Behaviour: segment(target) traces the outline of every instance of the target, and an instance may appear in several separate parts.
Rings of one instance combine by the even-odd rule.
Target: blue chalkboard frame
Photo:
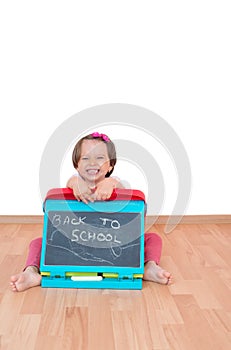
[[[142,289],[142,275],[144,272],[144,220],[146,207],[145,206],[145,202],[141,200],[132,200],[126,201],[122,200],[104,201],[99,201],[92,203],[89,205],[75,200],[51,199],[47,199],[44,206],[44,219],[43,236],[40,268],[42,276],[42,287],[81,288],[105,288],[128,289]],[[46,265],[45,262],[46,249],[47,231],[50,210],[51,211],[61,212],[65,211],[96,212],[105,212],[136,213],[140,213],[140,266],[136,267],[106,266],[79,266],[67,265],[63,266],[53,265]],[[68,276],[72,273],[103,273],[108,274],[109,278],[103,278],[101,282],[95,281],[74,281]]]

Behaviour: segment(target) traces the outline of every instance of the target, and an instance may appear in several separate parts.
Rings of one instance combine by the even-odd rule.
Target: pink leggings
[[[144,257],[145,263],[149,261],[153,261],[157,264],[159,264],[162,248],[162,240],[160,236],[159,236],[155,233],[145,233],[144,240],[145,240],[144,251]],[[41,251],[42,243],[42,238],[40,237],[31,241],[29,248],[29,253],[27,259],[25,269],[29,266],[36,266],[39,270],[40,266]]]

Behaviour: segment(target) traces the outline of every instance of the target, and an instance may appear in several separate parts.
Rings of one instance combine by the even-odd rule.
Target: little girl
[[[78,172],[78,176],[74,175],[67,181],[67,187],[71,188],[76,199],[85,203],[92,202],[96,200],[106,200],[110,197],[114,188],[125,188],[116,177],[111,177],[116,161],[116,152],[114,144],[107,135],[95,132],[84,137],[78,141],[73,150],[72,159],[74,167]],[[144,249],[145,262],[144,275],[142,279],[168,285],[172,283],[172,275],[159,266],[162,247],[162,239],[155,233],[145,233],[145,251]],[[42,238],[37,238],[30,243],[29,252],[25,269],[19,274],[11,276],[11,280],[10,284],[13,291],[23,291],[29,288],[40,285],[41,281],[40,268],[40,261],[42,242]]]

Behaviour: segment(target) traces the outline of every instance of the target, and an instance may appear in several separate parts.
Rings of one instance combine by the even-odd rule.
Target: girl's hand
[[[79,177],[74,176],[68,181],[67,186],[73,190],[74,197],[75,196],[78,201],[82,201],[87,204],[89,203],[87,202],[94,202],[93,192],[92,191],[88,186],[84,180]]]
[[[84,202],[84,203],[88,204],[88,202],[94,202],[94,197],[91,189],[85,184],[84,185],[80,185],[75,187],[74,185],[73,189],[73,193],[77,200],[80,201]]]
[[[116,180],[112,178],[106,178],[99,183],[98,183],[97,187],[93,195],[95,200],[106,200],[110,198],[114,188],[116,187]]]

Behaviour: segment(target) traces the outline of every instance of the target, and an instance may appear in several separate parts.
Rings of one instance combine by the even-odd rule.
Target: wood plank
[[[65,307],[65,316],[64,331],[62,339],[62,348],[67,350],[72,349],[80,350],[84,349],[88,349],[88,336],[89,328],[88,330],[89,325],[88,318],[88,307]]]
[[[114,334],[113,329],[112,316],[110,308],[110,294],[104,294],[102,290],[98,290],[91,294],[89,298],[89,307],[88,305],[90,311],[88,315],[88,343],[89,349],[102,349],[104,348],[110,350],[115,350]]]

